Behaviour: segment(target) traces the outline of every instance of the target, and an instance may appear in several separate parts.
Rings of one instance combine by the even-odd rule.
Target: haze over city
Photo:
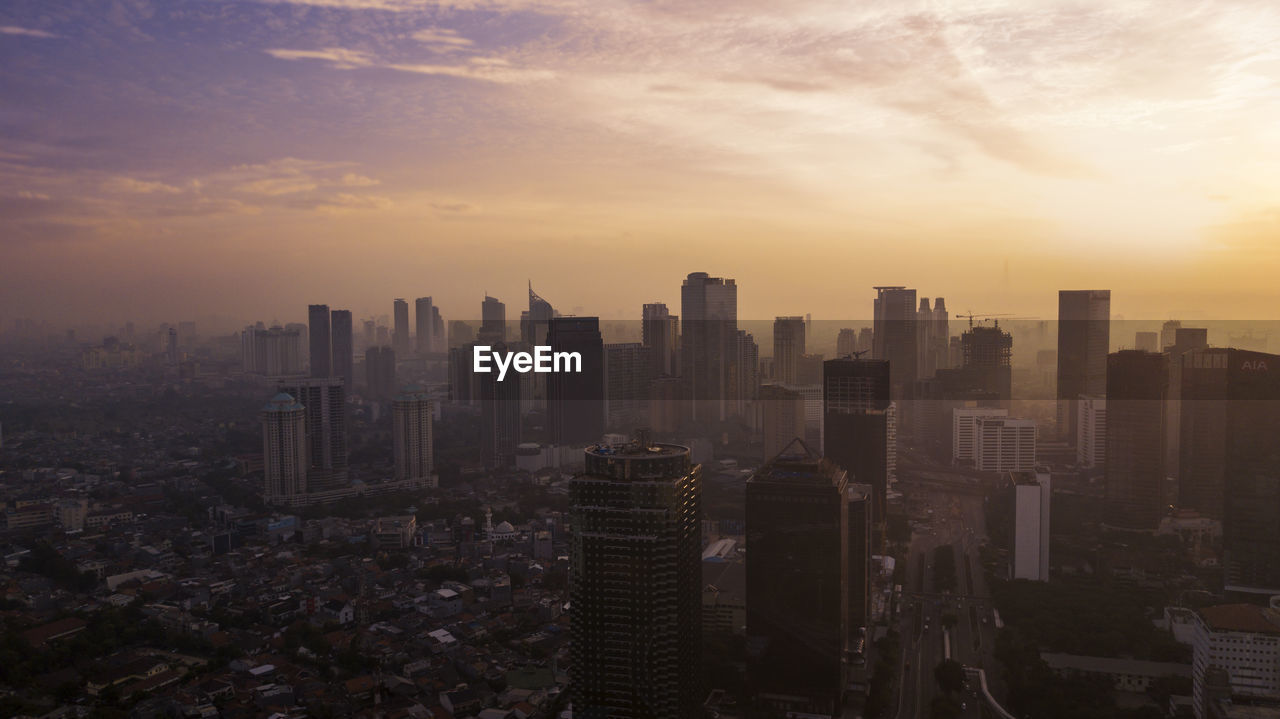
[[[1115,314],[1133,318],[1273,318],[1277,209],[1280,8],[1269,2],[1187,4],[1086,2],[1063,6],[1010,2],[639,4],[566,0],[440,4],[393,0],[282,0],[277,2],[97,3],[8,2],[0,10],[0,288],[0,319],[111,322],[195,317],[296,319],[302,303],[319,298],[362,315],[385,313],[388,298],[430,291],[451,318],[474,314],[478,291],[517,300],[530,276],[563,310],[630,318],[640,302],[675,301],[675,287],[690,269],[708,267],[743,284],[740,317],[806,312],[817,318],[867,317],[872,284],[901,281],[952,298],[954,308],[1054,316],[1056,287],[1113,287]]]

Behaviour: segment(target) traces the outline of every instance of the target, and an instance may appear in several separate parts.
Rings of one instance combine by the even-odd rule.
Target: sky
[[[1277,319],[1280,282],[1280,5],[1271,0],[1233,2],[776,0],[465,0],[449,3],[412,0],[112,1],[8,0],[0,6],[0,320],[30,317],[58,322],[176,321],[194,317],[299,321],[311,302],[351,308],[358,318],[390,313],[391,298],[432,295],[447,318],[474,318],[486,291],[519,312],[528,280],[562,312],[637,319],[643,302],[679,303],[679,283],[692,270],[737,279],[742,318],[810,313],[816,318],[869,318],[874,285],[908,285],[953,309],[1054,317],[1057,288],[1111,288],[1113,313],[1126,317]]]

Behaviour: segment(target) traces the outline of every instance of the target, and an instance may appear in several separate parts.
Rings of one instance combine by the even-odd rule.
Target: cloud
[[[350,187],[363,187],[379,185],[381,181],[354,173],[345,173],[340,181],[342,185]]]
[[[0,26],[0,34],[4,35],[21,36],[45,39],[51,39],[60,38],[61,36],[56,34],[41,30],[21,27],[17,26]]]
[[[182,192],[181,188],[161,182],[140,180],[128,177],[121,176],[110,179],[103,183],[103,190],[110,192],[141,194],[178,194]]]
[[[367,68],[378,68],[423,75],[444,76],[506,84],[529,82],[553,78],[556,73],[546,70],[528,69],[512,67],[508,60],[498,57],[472,57],[463,62],[455,64],[393,62],[375,59],[366,52],[336,47],[319,50],[272,49],[264,51],[274,58],[288,60],[317,60],[326,62],[335,69],[348,70]]]
[[[372,66],[373,62],[366,53],[342,48],[328,48],[321,50],[267,49],[266,53],[278,59],[289,60],[320,60],[329,62],[334,67],[340,69],[352,69]]]
[[[448,28],[432,27],[415,32],[412,36],[415,40],[425,44],[435,52],[444,53],[454,52],[472,47],[474,45],[473,41],[458,34],[456,30]]]

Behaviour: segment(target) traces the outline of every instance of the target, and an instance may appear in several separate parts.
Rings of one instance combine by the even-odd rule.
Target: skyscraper
[[[269,504],[288,504],[299,503],[308,491],[307,479],[308,457],[305,433],[305,409],[288,393],[279,393],[262,409],[261,418],[263,426],[264,501]]]
[[[780,385],[766,384],[761,387],[759,401],[760,421],[763,450],[762,462],[767,462],[777,455],[795,439],[804,437],[806,432],[806,415],[804,398],[800,393]]]
[[[348,388],[352,387],[354,380],[354,355],[352,317],[350,310],[332,310],[331,315],[332,347],[331,353],[332,361],[332,375],[342,379]]]
[[[918,348],[916,290],[898,286],[879,286],[874,304],[873,355],[875,359],[888,361],[892,369],[891,397],[895,400],[909,399],[918,376]]]
[[[803,441],[796,439],[747,480],[746,493],[748,685],[753,693],[753,705],[765,712],[781,716],[790,711],[825,716],[840,716],[845,680],[845,651],[848,642],[849,582],[849,545],[847,475],[843,469],[811,452]]]
[[[436,351],[435,332],[434,324],[435,318],[435,310],[432,297],[419,297],[415,301],[416,348],[418,356],[425,356],[430,353]]]
[[[471,373],[471,348],[458,348],[458,354],[465,356],[464,365],[457,380],[459,388],[468,391],[473,387],[481,409],[480,446],[482,463],[489,468],[506,468],[514,465],[517,447],[521,443],[522,433],[521,407],[522,385],[531,375],[509,373],[502,381],[498,381],[496,373]],[[516,348],[500,342],[492,346],[495,353],[503,353]]]
[[[793,316],[789,317],[776,317],[773,327],[773,342],[774,378],[776,382],[784,384],[796,384],[800,357],[805,354],[805,321],[803,317]]]
[[[682,328],[680,356],[682,368],[681,372],[690,400],[690,418],[699,422],[716,422],[726,419],[729,413],[727,401],[731,394],[731,378],[737,351],[737,286],[733,279],[711,277],[705,272],[689,273],[682,286],[681,299]]]
[[[866,646],[857,646],[865,641],[865,629],[870,626],[870,594],[871,586],[870,571],[872,543],[871,524],[871,511],[872,491],[869,485],[850,482],[846,489],[848,534],[848,625],[850,640],[849,652],[866,652]]]
[[[650,358],[653,377],[676,376],[680,370],[678,363],[677,345],[679,340],[677,316],[670,314],[666,305],[661,303],[649,303],[642,306],[642,344],[650,349]]]
[[[581,357],[581,373],[555,372],[547,375],[548,418],[553,440],[556,444],[585,444],[599,441],[604,432],[605,423],[604,408],[605,379],[604,372],[604,348],[597,317],[558,317],[550,319],[547,343],[553,352],[577,352]]]
[[[397,384],[396,377],[396,359],[394,349],[389,346],[372,346],[366,350],[365,359],[366,383],[366,390],[370,398],[383,401],[391,399],[395,393]]]
[[[269,376],[299,375],[302,371],[301,338],[298,330],[286,330],[276,325],[268,329],[248,327],[242,332],[242,360],[244,372]]]
[[[1034,420],[1003,417],[977,417],[974,426],[975,435],[974,444],[975,468],[979,471],[995,472],[1016,471],[1032,471],[1036,465],[1036,429]]]
[[[528,289],[529,299],[528,310],[522,313],[521,322],[521,336],[524,343],[531,346],[546,345],[546,338],[550,320],[557,315],[550,302],[546,300],[533,291],[530,280]]]
[[[835,359],[824,362],[823,401],[823,446],[826,457],[849,473],[853,481],[870,486],[872,491],[872,524],[885,522],[886,497],[896,466],[896,424],[895,407],[890,401],[891,363],[885,360]]]
[[[1011,400],[1011,358],[1013,342],[1012,336],[997,325],[992,326],[978,325],[971,327],[961,335],[962,364],[959,372],[950,373],[951,377],[965,387],[967,391],[1004,402]],[[953,382],[953,389],[959,388]]]
[[[857,350],[857,331],[852,328],[843,328],[838,332],[837,343],[836,358],[842,358],[852,356]]]
[[[689,448],[670,444],[650,444],[645,436],[630,445],[596,446],[585,450],[585,471],[571,481],[570,627],[572,662],[570,673],[575,717],[586,719],[681,719],[698,715],[702,696],[700,684],[701,508],[700,466],[692,465]]]
[[[1166,512],[1172,498],[1165,471],[1165,430],[1163,422],[1168,382],[1167,355],[1125,350],[1108,355],[1106,385],[1106,521],[1115,526],[1154,530]]]
[[[652,368],[650,357],[651,350],[640,343],[615,343],[604,345],[605,406],[606,426],[612,431],[630,434],[640,427],[648,426],[647,418],[649,409],[649,385]]]
[[[421,487],[434,487],[433,466],[433,450],[432,403],[425,389],[419,385],[412,385],[403,389],[393,402],[393,443],[395,466],[395,479],[408,480]]]
[[[1010,489],[1014,494],[1014,518],[1011,565],[1011,574],[1014,579],[1024,579],[1034,581],[1049,581],[1050,512],[1051,508],[1051,479],[1047,470],[1009,472]]]
[[[310,305],[308,309],[308,320],[310,375],[316,378],[326,378],[332,376],[331,343],[331,327],[330,312],[327,305]]]
[[[409,320],[409,309],[408,304],[404,299],[396,298],[393,303],[393,323],[392,346],[398,357],[406,358],[411,355]]]
[[[1077,462],[1083,467],[1092,468],[1105,466],[1106,428],[1106,398],[1083,396],[1080,401],[1078,416],[1077,443]]]
[[[1103,396],[1107,387],[1109,340],[1110,290],[1061,290],[1059,294],[1057,376],[1058,422],[1059,433],[1063,435],[1074,445],[1076,441],[1078,402],[1081,395]]]
[[[322,491],[346,486],[348,479],[348,464],[345,407],[345,387],[341,380],[334,378],[312,378],[281,381],[279,391],[293,396],[305,408],[307,453],[308,460],[307,479],[308,492]]]
[[[491,343],[505,341],[506,335],[506,305],[496,298],[486,295],[482,303],[482,320],[480,329],[477,335],[478,340],[482,343]]]

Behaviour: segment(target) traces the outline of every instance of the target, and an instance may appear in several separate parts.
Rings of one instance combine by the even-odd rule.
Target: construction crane
[[[870,352],[870,350],[862,350],[858,351],[853,351],[844,355],[845,358],[860,359],[864,355]]]
[[[994,325],[998,327],[998,323],[1000,319],[1013,320],[1030,320],[1039,319],[1038,317],[1024,316],[1016,316],[1011,313],[970,313],[959,313],[955,315],[958,318],[968,318],[969,328],[973,328],[975,318],[981,322],[989,319],[993,321]]]

